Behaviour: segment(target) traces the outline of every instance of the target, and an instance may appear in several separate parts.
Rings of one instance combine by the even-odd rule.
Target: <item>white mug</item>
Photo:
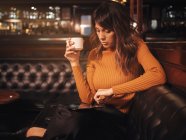
[[[71,41],[75,43],[73,45],[75,48],[75,50],[82,50],[83,48],[83,43],[84,41],[82,37],[73,37],[72,36]]]

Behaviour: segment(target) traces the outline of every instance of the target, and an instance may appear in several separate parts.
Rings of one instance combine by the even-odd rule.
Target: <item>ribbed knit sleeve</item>
[[[87,103],[89,104],[93,102],[93,98],[96,91],[95,91],[92,80],[93,78],[94,69],[95,69],[93,64],[92,61],[92,57],[94,56],[93,52],[95,51],[91,51],[88,58],[86,73],[86,77],[84,77],[83,73],[80,66],[73,66],[72,69],[76,83],[76,85],[79,95],[80,98],[83,103]]]
[[[143,41],[139,41],[139,46],[137,54],[137,58],[139,62],[142,66],[145,72],[144,73],[144,74],[139,77],[125,83],[113,86],[112,88],[114,92],[114,94],[118,94],[131,93],[139,91],[145,90],[153,86],[161,84],[164,84],[166,80],[166,77],[163,69],[159,62],[157,60],[151,53],[146,45]]]

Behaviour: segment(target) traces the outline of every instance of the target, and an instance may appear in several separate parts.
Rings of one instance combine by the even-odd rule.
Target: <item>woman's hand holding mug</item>
[[[83,48],[83,38],[77,37],[73,37],[75,38],[70,38],[66,40],[66,50],[64,55],[70,62],[72,66],[80,65],[79,64],[80,52]]]

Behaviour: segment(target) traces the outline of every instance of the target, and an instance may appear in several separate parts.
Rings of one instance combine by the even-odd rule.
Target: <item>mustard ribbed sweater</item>
[[[93,98],[95,94],[98,89],[107,89],[112,88],[114,92],[115,96],[113,96],[111,100],[107,103],[113,105],[123,112],[128,112],[130,106],[130,102],[134,96],[135,92],[144,90],[156,85],[163,84],[166,80],[164,71],[162,67],[157,60],[151,53],[145,43],[141,41],[137,52],[137,58],[139,62],[142,66],[145,72],[140,76],[137,77],[131,74],[124,74],[120,68],[116,64],[114,51],[103,51],[102,56],[100,60],[95,59],[96,53],[95,49],[91,50],[89,55],[88,60],[86,72],[86,78],[84,77],[80,66],[73,66],[72,68],[77,87],[81,101],[85,103],[93,103]]]

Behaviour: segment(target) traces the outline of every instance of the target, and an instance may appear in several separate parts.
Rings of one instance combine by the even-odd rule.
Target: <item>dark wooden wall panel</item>
[[[4,47],[1,47],[0,56],[1,59],[9,59],[13,58],[17,59],[22,58],[26,58],[24,59],[31,58],[62,58],[64,57],[65,47],[61,45],[20,45],[8,46],[8,45]]]
[[[176,65],[168,63],[162,63],[164,68],[166,72],[168,82],[171,84],[176,86],[177,87],[183,88],[186,89],[186,68],[184,67],[177,67]]]
[[[16,39],[2,42],[0,42],[0,59],[6,60],[11,59],[34,59],[64,59],[64,54],[66,49],[66,45],[65,41],[49,41],[47,42],[37,41],[37,39],[33,40],[35,39],[29,40],[29,39],[21,41],[21,40],[16,41]],[[81,59],[86,59],[87,57],[90,46],[90,44],[88,40],[88,38],[84,38],[84,48],[81,53]]]
[[[147,42],[148,45],[151,50],[155,56],[160,62],[163,66],[165,70],[167,77],[168,83],[182,89],[186,90],[186,41],[178,41],[176,42]]]

